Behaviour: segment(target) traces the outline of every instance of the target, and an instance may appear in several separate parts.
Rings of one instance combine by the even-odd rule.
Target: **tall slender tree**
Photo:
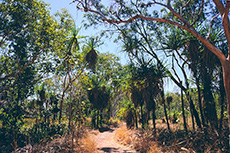
[[[103,22],[105,21],[109,23],[119,24],[124,23],[129,23],[135,20],[144,20],[162,22],[177,26],[182,29],[189,32],[193,35],[206,46],[209,51],[216,55],[218,59],[219,59],[223,69],[223,73],[224,83],[226,94],[228,106],[229,122],[230,127],[230,68],[230,50],[229,48],[228,55],[226,55],[219,49],[211,43],[203,36],[199,33],[194,26],[204,14],[205,9],[203,8],[208,5],[204,5],[205,1],[203,0],[197,4],[193,1],[183,2],[179,1],[173,2],[169,0],[165,3],[154,0],[147,3],[143,1],[130,2],[126,1],[116,1],[107,11],[104,6],[101,2],[97,1],[92,2],[90,1],[86,1],[74,0],[79,10],[91,12],[97,15],[98,22]],[[230,1],[226,0],[225,3],[219,0],[213,0],[212,3],[218,10],[220,14],[222,19],[222,23],[225,34],[226,39],[230,49],[230,37],[229,27],[230,23],[228,17],[230,5]],[[160,17],[156,15],[148,13],[149,8],[157,5],[166,9],[168,14],[164,17]],[[193,14],[192,16],[186,16],[186,9],[191,9]],[[193,6],[194,10],[187,6]]]

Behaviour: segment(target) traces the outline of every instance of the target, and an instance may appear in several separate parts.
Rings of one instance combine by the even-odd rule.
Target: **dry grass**
[[[129,131],[126,127],[127,126],[123,126],[121,127],[115,131],[115,136],[117,141],[122,144],[125,145],[130,145],[131,143],[131,139]]]
[[[178,118],[180,119],[179,123],[173,124],[170,120],[169,122],[171,131],[174,132],[178,130],[184,130],[183,122],[183,118]],[[156,128],[159,129],[165,129],[169,128],[167,127],[167,123],[165,122],[166,123],[162,123],[162,119],[156,119]],[[188,130],[192,130],[193,129],[192,126],[192,121],[191,117],[187,117],[186,123],[187,121],[187,126]],[[149,127],[150,127],[154,126],[152,124],[152,120],[149,120]],[[198,127],[196,126],[195,126],[196,128]]]
[[[54,153],[58,152],[63,153],[70,153],[74,152],[79,153],[96,153],[97,151],[97,144],[94,138],[94,135],[85,129],[86,128],[80,127],[82,128],[76,129],[75,128],[74,135],[68,134],[61,136],[52,137],[48,140],[53,140],[51,141],[46,141],[42,143],[37,144],[32,147],[32,152],[45,152]],[[23,147],[22,150],[25,150]]]
[[[92,135],[88,134],[86,134],[86,136],[78,141],[80,141],[81,152],[84,153],[90,153],[97,152],[97,144],[94,137]]]
[[[162,152],[160,148],[158,147],[157,143],[150,139],[150,131],[136,130],[129,130],[124,126],[121,127],[115,131],[115,138],[119,143],[123,145],[127,145],[132,148],[133,148],[139,152],[144,153],[158,153]]]
[[[160,153],[163,151],[160,151],[156,142],[152,142],[150,147],[148,153]]]
[[[92,135],[96,135],[95,136],[99,134],[100,133],[99,130],[90,130],[90,132],[88,132]]]
[[[152,131],[148,130],[135,130],[133,136],[134,134],[132,141],[133,148],[139,152],[144,153],[148,153],[146,152],[150,153],[161,152],[161,150],[158,146],[156,142],[153,140]]]
[[[202,131],[190,131],[188,135],[182,130],[176,130],[172,132],[168,132],[167,128],[157,129],[156,134],[154,134],[153,130],[129,130],[124,126],[121,127],[115,131],[115,139],[121,144],[126,145],[132,148],[141,153],[160,153],[164,152],[168,153],[181,152],[192,152],[190,153],[199,152],[228,152],[228,149],[226,149],[227,144],[225,143],[226,141],[219,140],[211,131],[204,132]],[[220,137],[224,137],[225,133]]]

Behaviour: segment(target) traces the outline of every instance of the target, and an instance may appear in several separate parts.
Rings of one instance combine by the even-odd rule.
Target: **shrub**
[[[59,135],[63,135],[67,130],[67,126],[64,124],[57,124],[49,125],[49,124],[45,122],[42,122],[38,124],[35,124],[32,128],[28,130],[29,136],[32,144],[37,143],[44,139],[49,138],[57,134]]]

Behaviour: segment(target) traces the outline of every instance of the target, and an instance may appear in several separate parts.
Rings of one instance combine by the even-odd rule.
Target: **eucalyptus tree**
[[[127,48],[124,51],[127,53],[131,60],[138,62],[140,62],[140,58],[145,55],[145,58],[151,58],[165,68],[168,74],[168,75],[176,85],[183,89],[183,91],[188,91],[188,88],[181,84],[180,79],[177,78],[177,73],[173,74],[175,72],[170,72],[170,68],[166,69],[165,62],[167,57],[163,58],[163,53],[160,52],[159,48],[160,42],[156,39],[162,39],[164,38],[159,35],[162,35],[162,29],[158,28],[158,24],[153,24],[152,25],[150,21],[142,21],[136,20],[138,21],[134,21],[130,24],[125,24],[120,26],[116,25],[113,26],[117,29],[118,35],[118,41],[120,38],[123,44],[123,48]],[[199,118],[197,114],[196,116],[196,120],[198,125],[199,125]],[[193,112],[197,112],[195,108],[196,107],[191,107],[193,111]],[[111,33],[114,33],[113,29]],[[181,41],[177,41],[178,44]],[[193,104],[190,105],[193,106]]]
[[[203,126],[206,126],[203,113],[205,113],[206,120],[210,123],[213,128],[217,128],[218,122],[217,124],[216,102],[214,101],[213,94],[215,81],[218,77],[217,76],[213,77],[215,73],[219,70],[220,63],[219,62],[212,53],[210,54],[205,46],[197,40],[194,36],[187,32],[184,32],[177,28],[171,28],[170,33],[166,38],[163,43],[163,48],[168,50],[167,52],[168,56],[172,56],[175,60],[178,65],[179,63],[176,56],[184,62],[180,65],[187,65],[191,71],[193,75],[198,92],[198,97],[200,112],[201,117]],[[224,39],[223,30],[219,29],[211,30],[208,40],[217,46],[220,47],[224,45],[223,41]],[[204,22],[199,25],[199,31],[201,34],[208,33],[208,29],[206,27],[206,23]],[[201,90],[204,98],[203,106],[202,107],[201,100]],[[175,69],[174,62],[172,60],[173,69]],[[179,66],[183,72],[184,67]],[[224,53],[227,50],[222,49]],[[188,86],[188,82],[186,78],[186,83]],[[185,77],[185,73],[184,74]]]
[[[208,5],[204,5],[205,1],[203,0],[199,2],[193,1],[184,2],[180,1],[172,1],[170,0],[161,2],[156,0],[146,3],[143,1],[116,1],[109,7],[104,7],[103,2],[95,1],[89,1],[73,0],[77,6],[77,8],[83,11],[90,12],[94,13],[98,22],[103,22],[112,23],[116,24],[129,23],[135,20],[142,20],[162,22],[177,26],[182,29],[189,32],[193,35],[206,46],[208,50],[216,55],[222,65],[223,71],[224,84],[227,98],[229,119],[230,121],[230,82],[229,77],[230,73],[229,50],[227,56],[218,48],[208,41],[205,37],[200,34],[194,26],[197,22],[207,9]],[[230,1],[227,0],[224,2],[217,0],[212,0],[210,4],[218,9],[214,14],[206,14],[205,18],[211,20],[213,16],[217,16],[219,12],[222,19],[222,27],[224,30],[227,44],[230,45],[230,41],[229,22],[228,17],[230,5]],[[153,14],[147,13],[153,9],[153,6],[159,6],[165,8],[167,11],[167,16],[156,16],[152,13]],[[186,16],[187,9],[192,10],[192,15]]]
[[[52,61],[54,53],[62,49],[62,42],[64,38],[63,34],[64,28],[60,26],[60,22],[50,15],[50,13],[48,9],[48,5],[43,2],[39,2],[35,0],[29,1],[20,1],[16,0],[14,1],[2,1],[0,5],[1,5],[1,22],[2,20],[1,29],[1,84],[1,90],[8,89],[12,87],[20,81],[18,78],[20,74],[22,75],[26,72],[25,78],[23,83],[27,84],[28,82],[31,86],[36,83],[48,73],[54,70],[54,65]],[[31,76],[35,77],[30,79]],[[27,87],[25,84],[23,87]]]
[[[81,36],[77,33],[79,33],[80,29],[77,29],[75,24],[73,24],[70,31],[69,35],[67,38],[66,43],[65,41],[66,48],[63,52],[59,53],[59,57],[63,57],[63,60],[60,62],[62,63],[58,69],[57,70],[63,69],[64,71],[63,86],[63,90],[62,90],[60,106],[59,123],[61,120],[62,116],[62,112],[64,99],[66,92],[70,90],[74,81],[81,75],[84,70],[84,69],[86,66],[87,65],[83,63],[83,57],[81,53],[80,52],[79,43],[79,39],[84,38],[84,36]]]
[[[0,29],[0,50],[1,48],[0,57],[0,89],[1,93],[8,93],[5,100],[10,99],[9,101],[16,101],[22,103],[22,101],[32,94],[33,94],[34,84],[38,82],[43,76],[46,73],[52,69],[51,63],[47,60],[49,56],[53,50],[55,45],[51,42],[55,41],[55,36],[58,36],[54,29],[55,29],[58,23],[52,18],[49,12],[45,3],[36,1],[35,0],[29,1],[26,0],[22,1],[14,1],[2,0],[0,6],[0,18],[1,22]],[[41,69],[41,64],[43,66]]]
[[[0,21],[1,19],[0,31],[0,93],[6,95],[3,100],[10,104],[9,108],[18,109],[18,117],[12,117],[17,119],[13,121],[16,126],[11,125],[7,125],[10,131],[14,133],[12,137],[16,138],[22,127],[21,121],[24,117],[24,111],[19,112],[23,106],[26,110],[25,101],[33,98],[35,94],[34,89],[36,84],[40,84],[41,79],[45,78],[53,72],[55,68],[55,53],[61,49],[64,37],[62,32],[64,29],[60,26],[60,22],[55,17],[51,16],[48,9],[48,5],[41,1],[33,0],[2,0],[0,4]],[[4,116],[8,116],[13,112],[9,111]],[[16,139],[15,143],[23,140]]]
[[[44,64],[44,67],[50,65],[50,63],[44,60],[46,59],[45,55],[49,55],[52,48],[52,40],[55,40],[53,36],[55,34],[54,30],[57,24],[51,17],[49,13],[46,9],[47,5],[44,3],[33,0],[34,1],[28,1],[2,1],[0,5],[1,13],[1,21],[2,21],[0,30],[1,46],[1,50],[0,59],[1,57],[0,90],[2,91],[7,89],[11,89],[17,86],[22,89],[17,93],[23,97],[26,97],[33,85],[42,75],[42,74],[36,76],[36,72],[40,70],[38,65],[36,65],[37,62],[41,62],[38,64]]]
[[[190,69],[192,70],[195,80],[198,91],[199,101],[200,108],[201,108],[202,108],[201,101],[201,97],[200,93],[202,90],[203,96],[203,111],[200,109],[201,115],[204,113],[206,120],[210,123],[213,128],[217,128],[218,127],[216,107],[216,103],[214,99],[213,92],[215,91],[215,87],[217,84],[216,80],[221,80],[218,75],[215,74],[219,72],[219,69],[221,69],[219,60],[211,53],[208,50],[204,45],[199,43],[198,41],[194,39],[194,37],[190,38],[190,40],[188,40],[188,47],[184,54],[185,54],[187,59],[188,59]],[[224,32],[219,29],[215,29],[217,30],[212,30],[208,39],[211,43],[220,48],[223,46],[224,38]],[[226,52],[226,50],[222,49],[223,52]],[[202,85],[202,89],[200,89],[200,85]]]

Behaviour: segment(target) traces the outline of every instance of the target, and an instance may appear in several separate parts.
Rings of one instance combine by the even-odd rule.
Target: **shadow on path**
[[[107,127],[101,127],[103,128],[99,128],[99,132],[103,133],[101,132],[108,132],[106,131],[112,132],[115,130]]]
[[[99,132],[101,132],[96,136],[95,140],[97,143],[97,145],[98,153],[137,153],[136,151],[130,148],[119,144],[114,140],[115,132],[116,128],[112,129],[107,127],[102,127],[104,128],[99,128]]]
[[[98,150],[104,151],[106,153],[121,153],[119,148],[108,147],[104,147],[102,148],[98,148]],[[126,150],[123,150],[122,153],[134,153]]]

